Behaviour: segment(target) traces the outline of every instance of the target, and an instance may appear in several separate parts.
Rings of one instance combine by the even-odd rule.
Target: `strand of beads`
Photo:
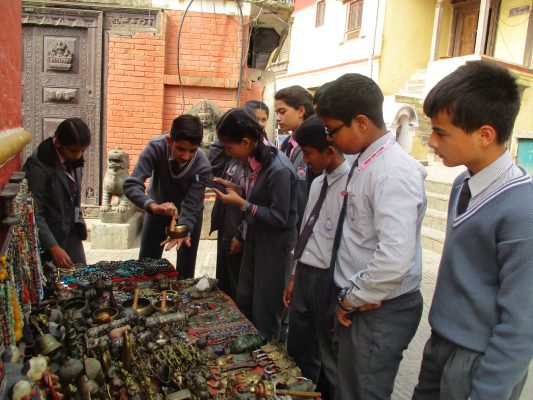
[[[11,343],[11,334],[10,330],[11,326],[9,322],[8,310],[7,289],[7,284],[9,273],[7,267],[7,260],[5,256],[1,256],[0,259],[0,333],[4,343],[7,344]]]

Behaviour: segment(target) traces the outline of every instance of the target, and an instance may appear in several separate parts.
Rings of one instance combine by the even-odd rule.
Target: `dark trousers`
[[[228,239],[219,237],[217,240],[217,254],[216,273],[216,277],[219,281],[218,284],[218,288],[235,300],[236,299],[237,287],[241,266],[242,258],[242,253],[230,255],[229,252],[231,239]]]
[[[412,399],[417,400],[464,400],[468,399],[472,390],[472,379],[477,367],[481,353],[461,347],[445,339],[433,332],[425,345],[418,384],[415,388]],[[519,400],[527,375],[527,371],[525,377],[514,387],[510,397],[502,400]]]
[[[381,400],[390,399],[393,391],[395,379],[403,354],[415,334],[422,315],[423,302],[420,291],[414,291],[383,302],[381,308],[362,312],[356,311],[351,314],[352,325],[347,328],[336,322],[336,328],[334,341],[337,341],[338,398],[342,400]]]
[[[145,213],[140,247],[139,258],[149,258],[160,259],[164,250],[160,245],[166,238],[165,228],[170,224],[171,217]],[[183,243],[177,253],[176,264],[176,268],[179,273],[179,277],[185,279],[194,277],[196,260],[202,223],[201,216],[195,228],[190,234],[191,238],[191,247],[188,247]]]
[[[292,258],[291,252],[296,242],[296,229],[284,230],[267,229],[263,230],[256,230],[249,226],[244,245],[242,262],[237,291],[236,303],[243,314],[253,323],[264,338],[268,340],[274,339],[279,341],[281,332],[281,321],[284,309],[283,300],[283,291],[287,282]]]
[[[333,336],[336,301],[338,290],[329,290],[330,282],[329,269],[321,269],[298,263],[295,275],[294,288],[289,311],[290,321],[287,346],[288,353],[295,361],[300,368],[304,376],[319,383],[319,377],[322,369],[326,383],[319,389],[323,392],[323,398],[335,399],[334,391],[337,375],[336,355],[333,350]]]

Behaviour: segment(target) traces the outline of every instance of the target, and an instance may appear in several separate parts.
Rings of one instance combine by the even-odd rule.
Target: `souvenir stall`
[[[42,265],[34,220],[32,198],[22,174],[15,174],[0,194],[2,202],[2,224],[8,236],[0,252],[0,399],[32,400],[39,399],[154,399],[263,399],[320,398],[320,393],[314,392],[314,383],[302,377],[299,369],[287,355],[283,346],[273,343],[264,343],[255,328],[238,310],[232,301],[216,288],[216,281],[209,278],[179,280],[175,268],[166,260],[151,260],[103,261],[69,270],[60,270],[51,265]]]

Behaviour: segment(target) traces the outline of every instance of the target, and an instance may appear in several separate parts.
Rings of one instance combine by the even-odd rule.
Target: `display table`
[[[304,377],[281,345],[263,342],[254,326],[242,315],[230,298],[216,288],[216,281],[208,278],[178,280],[174,271],[167,270],[171,263],[155,260],[129,260],[115,263],[100,263],[99,267],[85,266],[77,272],[60,271],[54,275],[57,279],[54,296],[44,300],[26,316],[24,340],[27,344],[25,354],[29,370],[25,379],[21,378],[22,366],[14,348],[7,348],[2,358],[5,375],[0,386],[0,398],[34,399],[39,393],[42,399],[216,399],[319,398],[320,394],[312,392],[315,384]],[[14,389],[22,380],[32,386],[28,396],[15,397]],[[150,271],[151,276],[141,275],[141,271]],[[129,276],[128,271],[138,271]]]

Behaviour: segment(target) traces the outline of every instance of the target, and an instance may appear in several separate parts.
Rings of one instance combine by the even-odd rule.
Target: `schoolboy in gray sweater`
[[[433,333],[425,346],[419,380],[412,399],[497,399],[502,400],[519,398],[533,354],[533,290],[533,259],[530,252],[533,247],[533,187],[530,176],[522,169],[515,165],[506,147],[520,104],[519,92],[514,77],[503,67],[484,61],[474,61],[462,66],[439,82],[430,92],[424,102],[424,112],[431,118],[433,130],[428,143],[446,166],[466,165],[467,171],[458,176],[453,185],[449,203],[447,232],[433,302],[428,316]]]
[[[124,183],[125,194],[134,204],[146,211],[143,228],[139,258],[160,258],[163,250],[161,244],[166,238],[165,228],[169,225],[172,216],[177,208],[179,212],[178,224],[186,224],[190,230],[190,236],[167,245],[167,249],[176,245],[178,250],[176,266],[181,278],[193,278],[202,220],[203,204],[205,188],[195,180],[196,174],[209,178],[211,174],[211,166],[206,156],[199,147],[202,140],[202,125],[197,117],[190,115],[181,115],[173,121],[170,133],[159,136],[151,140],[141,153],[132,173]],[[150,177],[149,188],[145,192],[145,182]]]

